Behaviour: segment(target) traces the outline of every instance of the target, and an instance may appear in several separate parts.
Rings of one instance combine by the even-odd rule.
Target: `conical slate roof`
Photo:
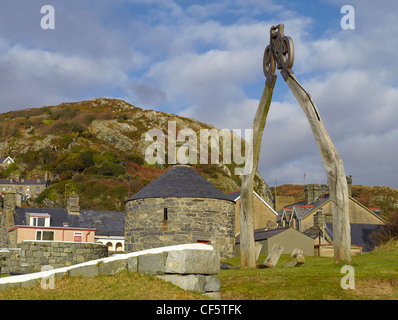
[[[208,198],[232,201],[224,193],[203,177],[192,168],[186,165],[175,165],[155,180],[149,184],[127,200],[127,201],[146,198],[188,197],[197,198]]]

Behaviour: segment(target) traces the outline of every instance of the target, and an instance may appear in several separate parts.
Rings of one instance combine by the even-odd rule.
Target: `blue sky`
[[[296,54],[293,69],[298,79],[313,97],[329,133],[344,163],[347,175],[353,175],[353,184],[380,185],[398,188],[398,114],[397,110],[398,84],[396,52],[398,48],[398,3],[394,0],[349,0],[286,1],[266,0],[177,1],[169,0],[92,0],[76,1],[3,0],[0,15],[0,112],[90,99],[96,97],[119,98],[142,108],[163,111],[191,117],[219,128],[238,129],[251,128],[254,116],[265,82],[262,70],[262,54],[269,40],[269,27],[281,23],[285,23],[285,34],[293,38]],[[288,183],[304,183],[304,172],[308,183],[327,183],[321,158],[305,116],[279,74],[264,134],[259,170],[269,185]],[[55,8],[55,30],[44,30],[40,27],[41,7],[48,4]],[[355,8],[355,30],[342,30],[340,8],[347,3]]]

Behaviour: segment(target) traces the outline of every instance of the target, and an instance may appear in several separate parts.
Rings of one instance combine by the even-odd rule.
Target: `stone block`
[[[167,257],[167,252],[163,252],[161,253],[151,254],[141,255],[143,256],[138,256],[138,272],[157,275],[166,273],[165,272],[165,265]]]
[[[205,276],[201,275],[194,275],[192,274],[188,275],[170,274],[166,274],[164,275],[158,275],[158,278],[171,283],[185,290],[187,290],[199,292],[205,292],[206,278]]]
[[[295,248],[292,253],[290,258],[289,259],[282,267],[293,267],[300,266],[305,263],[305,258],[302,250],[298,248]]]
[[[126,268],[126,261],[124,260],[114,260],[116,261],[111,261],[104,263],[99,262],[99,272],[100,274],[109,275],[113,275],[120,271],[125,270]]]
[[[208,275],[210,276],[205,276],[205,282],[204,291],[207,292],[220,291],[220,281],[218,277],[212,276]]]
[[[84,277],[93,277],[98,275],[99,273],[99,267],[96,265],[87,265],[89,266],[84,266],[73,268],[69,270],[69,275],[71,276],[75,276],[80,275]]]
[[[82,255],[78,255],[74,257],[77,259],[75,259],[77,263],[81,263],[86,261],[84,256]]]
[[[166,266],[165,273],[188,274],[219,274],[220,270],[220,255],[218,250],[196,250],[177,250],[169,252],[166,261]]]
[[[127,259],[126,264],[127,270],[131,272],[137,272],[138,270],[138,257],[131,257]]]
[[[284,247],[278,244],[274,244],[274,245],[271,250],[264,262],[261,266],[274,268],[276,265],[283,251]]]

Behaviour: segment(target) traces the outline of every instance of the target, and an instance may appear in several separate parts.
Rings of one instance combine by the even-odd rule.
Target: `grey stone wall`
[[[220,252],[221,258],[228,258],[233,256],[234,240],[235,203],[229,201],[223,200],[199,198],[148,198],[144,199],[133,200],[126,203],[125,243],[127,251],[135,251],[179,244],[183,244],[201,242],[207,242]],[[167,208],[167,220],[165,220],[164,209]]]
[[[17,249],[4,249],[0,251],[0,260],[2,263],[2,273],[19,272],[31,272],[40,271],[43,266],[50,265],[55,268],[63,267],[101,258],[108,256],[108,249],[105,245],[97,243],[82,243],[68,242],[46,241],[24,241],[19,244]]]

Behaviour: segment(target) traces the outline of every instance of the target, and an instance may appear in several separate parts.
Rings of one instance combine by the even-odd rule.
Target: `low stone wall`
[[[213,250],[212,246],[201,244],[190,244],[186,245],[179,245],[159,248],[124,254],[117,254],[111,257],[94,260],[71,266],[40,272],[24,275],[0,278],[0,289],[16,287],[33,286],[37,285],[40,279],[52,277],[58,278],[66,275],[73,276],[80,275],[86,277],[93,277],[101,274],[108,275],[112,275],[122,270],[155,275],[164,280],[172,283],[186,290],[190,290],[204,293],[213,298],[219,298],[220,282],[215,275],[219,274],[220,268],[220,254],[218,250]]]
[[[2,273],[19,272],[33,272],[40,271],[43,266],[50,265],[55,268],[63,267],[101,258],[108,256],[108,249],[106,245],[95,243],[62,242],[54,241],[24,241],[19,244],[17,249],[2,249],[0,252],[0,259],[2,267]]]
[[[5,249],[0,249],[0,261],[1,273],[5,274],[9,274],[13,269],[18,267],[19,265],[19,258],[21,250],[20,248],[9,248]]]

